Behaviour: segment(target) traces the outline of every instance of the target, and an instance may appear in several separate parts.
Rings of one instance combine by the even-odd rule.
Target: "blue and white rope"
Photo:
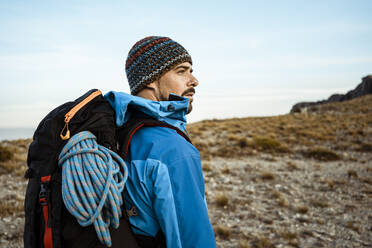
[[[126,165],[122,158],[114,152],[101,145],[97,144],[95,135],[88,131],[83,131],[73,136],[64,147],[61,152],[59,158],[59,164],[62,168],[62,197],[66,207],[72,215],[76,217],[79,224],[83,226],[94,225],[97,235],[100,241],[107,246],[111,246],[111,238],[109,230],[110,225],[118,229],[121,215],[121,205],[123,204],[122,193],[128,174]],[[124,172],[124,176],[120,169],[121,167]]]

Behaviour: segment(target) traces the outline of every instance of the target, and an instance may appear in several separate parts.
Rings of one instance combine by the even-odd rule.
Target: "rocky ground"
[[[321,162],[288,156],[275,156],[263,154],[243,159],[217,159],[203,162],[203,168],[205,176],[207,199],[212,224],[216,233],[218,247],[372,247],[372,162],[372,154],[355,153],[347,155],[348,159],[331,162]],[[24,215],[21,208],[27,182],[19,177],[9,174],[0,175],[0,200],[3,213],[0,219],[0,247],[23,247],[22,238]],[[9,211],[4,214],[5,208]]]
[[[270,155],[265,155],[239,160],[216,159],[204,164],[205,177],[210,215],[216,234],[218,247],[367,247],[372,247],[372,163],[367,161],[372,161],[372,154],[353,154],[350,160],[334,162],[321,162],[288,156],[282,157],[274,157]]]
[[[23,247],[23,233],[24,219],[23,204],[27,182],[18,176],[15,176],[11,174],[0,175],[0,207],[1,211],[0,224],[0,247],[4,248]]]

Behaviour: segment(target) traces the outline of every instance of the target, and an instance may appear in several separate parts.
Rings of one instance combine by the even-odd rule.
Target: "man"
[[[163,247],[160,237],[165,237],[166,247],[216,247],[215,237],[208,216],[208,211],[205,198],[204,182],[201,167],[200,155],[195,147],[173,129],[157,126],[155,127],[144,127],[135,133],[131,140],[129,152],[127,156],[129,178],[126,184],[125,206],[129,214],[132,228],[140,243],[141,247]],[[167,123],[185,133],[186,121],[185,115],[191,112],[193,98],[198,81],[192,74],[192,60],[185,48],[168,37],[149,36],[139,41],[130,49],[126,63],[126,73],[132,95],[116,92],[110,92],[105,96],[116,111],[116,125],[123,126],[130,118],[148,116]]]

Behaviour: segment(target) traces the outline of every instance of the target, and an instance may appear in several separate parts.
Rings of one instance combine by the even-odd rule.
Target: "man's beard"
[[[186,114],[189,114],[192,110],[192,104],[190,100],[189,101],[188,109]]]
[[[194,93],[193,96],[195,95],[195,90],[194,88],[190,88],[188,89],[182,93],[182,96],[184,96],[190,93]],[[189,114],[192,110],[192,99],[189,99],[188,109],[186,114]]]

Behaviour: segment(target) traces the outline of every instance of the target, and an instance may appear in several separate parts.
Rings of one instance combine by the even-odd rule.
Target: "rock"
[[[317,105],[319,105],[328,103],[333,102],[339,102],[351,100],[355,98],[369,94],[372,94],[372,75],[368,75],[368,76],[362,78],[362,82],[354,89],[350,91],[345,94],[335,94],[331,95],[328,99],[315,102],[304,102],[296,103],[292,108],[290,112],[291,113],[295,113],[306,112],[310,109],[315,110]]]
[[[11,217],[6,217],[2,219],[4,220],[3,221],[6,223],[12,222],[11,221]]]

